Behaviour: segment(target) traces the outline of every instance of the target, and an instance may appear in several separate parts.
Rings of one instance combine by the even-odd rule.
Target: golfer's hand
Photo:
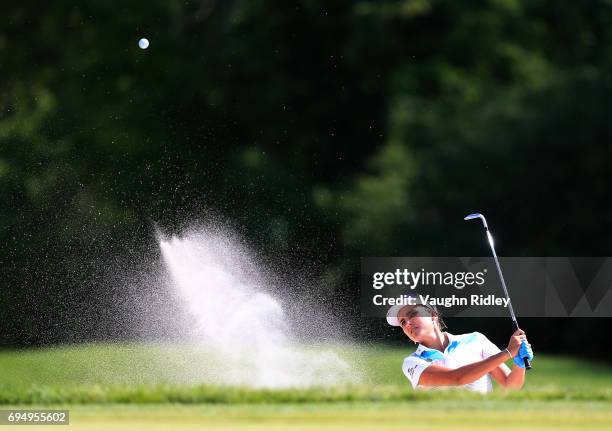
[[[525,332],[518,328],[511,337],[507,348],[512,356],[516,356],[518,354],[522,341],[526,341],[526,337]]]
[[[514,358],[514,363],[521,368],[525,368],[524,362],[524,358],[527,358],[530,362],[534,356],[530,343],[526,340],[521,343],[518,353]]]

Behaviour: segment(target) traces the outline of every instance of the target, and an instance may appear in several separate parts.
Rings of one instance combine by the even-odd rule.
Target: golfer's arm
[[[515,365],[514,364],[511,370],[506,364],[500,364],[496,369],[492,370],[490,374],[497,383],[501,386],[508,389],[521,389],[524,383],[525,379],[525,369],[522,368]]]
[[[515,365],[513,365],[511,372],[506,376],[505,383],[504,387],[511,389],[519,389],[523,386],[525,379],[525,369]]]
[[[478,379],[487,374],[496,368],[502,363],[509,359],[507,351],[502,351],[486,359],[454,369],[451,369],[436,365],[431,365],[424,370],[419,379],[419,385],[424,386],[458,386],[467,384],[473,382]]]

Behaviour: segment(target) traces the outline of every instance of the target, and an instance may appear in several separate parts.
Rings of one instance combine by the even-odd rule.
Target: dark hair
[[[447,329],[447,326],[443,320],[441,314],[435,306],[425,306],[432,311],[432,317],[435,316],[438,318],[438,325],[441,331],[442,330]]]
[[[436,315],[438,318],[438,325],[441,331],[447,329],[447,326],[443,320],[440,314],[438,312]]]

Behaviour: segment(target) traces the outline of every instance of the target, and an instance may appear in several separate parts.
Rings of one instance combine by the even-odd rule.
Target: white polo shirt
[[[446,332],[449,339],[449,343],[443,353],[435,349],[431,349],[419,344],[415,352],[404,359],[402,370],[414,388],[419,387],[419,380],[422,373],[428,366],[434,364],[453,369],[485,359],[502,351],[496,346],[485,336],[478,332],[459,335],[454,335]],[[490,392],[492,388],[491,376],[488,374],[469,384],[462,386],[467,389],[483,393]]]

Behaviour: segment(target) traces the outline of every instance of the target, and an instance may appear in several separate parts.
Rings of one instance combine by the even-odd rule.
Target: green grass
[[[71,430],[135,430],[152,431],[172,429],[261,431],[266,430],[397,430],[414,429],[466,431],[497,429],[502,430],[612,430],[612,366],[570,358],[538,355],[522,392],[508,392],[498,388],[487,396],[462,391],[413,391],[400,370],[402,360],[411,350],[378,345],[364,346],[333,346],[334,351],[354,364],[355,370],[367,370],[359,382],[341,386],[300,389],[267,390],[238,387],[224,387],[202,384],[197,370],[216,360],[210,353],[186,346],[119,344],[99,344],[0,352],[0,403],[3,408],[55,408],[70,409]],[[33,426],[21,426],[22,430],[37,429]]]
[[[265,390],[240,387],[222,387],[203,384],[193,377],[194,363],[205,367],[211,356],[205,352],[184,346],[121,344],[100,344],[0,352],[0,405],[100,404],[125,403],[149,404],[168,403],[195,404],[266,404],[335,403],[425,401],[440,400],[470,402],[487,401],[551,401],[555,400],[612,402],[612,367],[603,364],[568,358],[539,355],[534,362],[534,369],[528,373],[527,383],[521,392],[509,392],[496,388],[493,394],[486,396],[460,391],[413,391],[401,371],[401,362],[410,350],[377,345],[367,346],[335,346],[334,350],[354,363],[356,369],[367,371],[360,382],[336,387],[319,387],[302,389]]]

